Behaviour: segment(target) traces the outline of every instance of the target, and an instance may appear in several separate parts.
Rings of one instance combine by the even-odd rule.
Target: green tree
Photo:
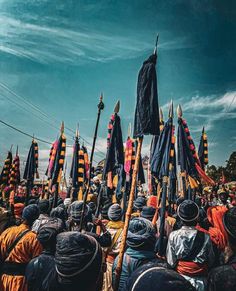
[[[226,161],[227,165],[226,163],[226,170],[227,176],[225,177],[229,178],[230,181],[236,181],[236,151],[234,152],[230,155],[230,156],[229,160]]]

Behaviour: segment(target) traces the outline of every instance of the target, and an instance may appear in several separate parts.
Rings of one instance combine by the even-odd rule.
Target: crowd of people
[[[0,212],[0,291],[37,291],[41,290],[54,291],[76,290],[87,291],[100,290],[109,291],[114,289],[132,291],[146,290],[187,291],[193,290],[204,291],[236,290],[236,210],[234,193],[229,193],[227,189],[223,188],[215,192],[199,193],[191,200],[179,196],[171,206],[167,204],[165,210],[164,241],[165,255],[159,255],[158,250],[160,235],[160,209],[157,196],[138,193],[133,205],[133,213],[129,224],[121,272],[118,286],[116,281],[117,275],[116,271],[124,227],[124,220],[125,214],[121,204],[107,197],[103,202],[99,216],[96,215],[96,191],[100,188],[99,179],[94,179],[93,183],[94,193],[84,207],[83,202],[72,198],[59,198],[55,206],[53,198],[43,199],[39,192],[37,186],[33,188],[27,204],[25,206],[25,187],[19,186],[12,203],[2,196]],[[84,216],[81,224],[82,212]]]

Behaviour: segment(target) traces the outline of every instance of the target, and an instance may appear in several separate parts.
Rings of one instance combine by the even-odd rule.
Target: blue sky
[[[198,145],[202,126],[205,126],[209,139],[209,158],[211,164],[223,164],[231,152],[236,149],[236,79],[235,75],[236,67],[235,55],[236,51],[236,5],[234,1],[206,0],[201,1],[195,0],[161,0],[157,1],[143,0],[132,1],[52,0],[0,0],[0,86],[1,119],[31,134],[52,141],[57,137],[61,120],[65,121],[66,126],[74,130],[78,121],[81,135],[91,143],[96,117],[98,100],[101,90],[104,94],[105,109],[102,114],[95,160],[100,160],[105,149],[108,119],[117,100],[121,101],[120,115],[125,140],[129,122],[133,122],[136,93],[136,83],[138,71],[143,61],[152,52],[157,31],[159,35],[158,64],[157,66],[159,101],[166,115],[168,103],[172,97],[175,105],[181,104],[196,144]],[[7,150],[13,144],[19,146],[23,161],[30,146],[31,139],[0,125],[0,164],[4,160]],[[46,167],[50,146],[39,142],[41,171]],[[69,145],[73,143],[70,131],[66,131]],[[143,151],[144,155],[148,150],[149,140],[147,137]],[[68,148],[68,164],[71,158],[71,148]]]

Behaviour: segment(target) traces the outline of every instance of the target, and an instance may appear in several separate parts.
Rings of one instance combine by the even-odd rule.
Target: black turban
[[[140,212],[145,205],[146,205],[146,201],[145,198],[140,196],[139,198],[138,196],[134,202],[134,207],[136,210],[140,210]]]
[[[74,201],[70,206],[69,211],[69,215],[71,219],[77,223],[79,223],[82,215],[83,201]],[[85,206],[84,217],[84,221],[86,222],[91,214],[90,210],[87,204]]]
[[[52,209],[50,213],[50,217],[54,217],[59,218],[64,221],[66,220],[66,213],[64,209],[62,207],[58,206],[56,208]]]
[[[189,222],[195,221],[198,218],[199,214],[199,208],[197,204],[191,200],[184,200],[179,206],[177,212],[178,215],[182,221]]]
[[[42,199],[44,200],[39,200],[38,205],[40,213],[44,214],[48,213],[49,207],[49,201],[46,199]]]
[[[39,217],[39,209],[37,205],[36,204],[32,204],[27,206],[23,209],[22,217],[25,221],[26,220],[31,226],[35,220]]]
[[[153,250],[156,242],[156,233],[155,229],[150,221],[144,218],[133,218],[130,222],[127,237],[127,245],[132,248],[140,248],[148,250]]]
[[[37,238],[39,241],[43,246],[56,243],[56,235],[63,231],[64,227],[64,224],[62,220],[58,218],[50,218],[50,220],[46,223],[41,226],[38,231]]]
[[[124,291],[137,291],[150,290],[157,291],[161,290],[170,291],[192,291],[196,290],[185,278],[174,271],[163,267],[152,264],[145,264],[133,272],[128,280]]]
[[[88,282],[91,281],[91,275],[97,274],[97,276],[100,271],[102,262],[102,253],[101,248],[98,242],[92,237],[88,235],[82,234],[76,231],[60,233],[57,237],[56,253],[55,255],[56,271],[60,277],[65,278],[72,278],[79,277],[83,280],[87,276]]]
[[[141,217],[151,220],[152,220],[155,214],[156,210],[154,207],[148,206],[144,206],[141,213]]]
[[[236,207],[234,207],[225,212],[223,219],[224,226],[229,236],[234,240],[236,240]]]
[[[109,207],[108,214],[108,218],[113,221],[119,221],[121,219],[122,215],[122,209],[118,203],[116,203],[114,204]]]

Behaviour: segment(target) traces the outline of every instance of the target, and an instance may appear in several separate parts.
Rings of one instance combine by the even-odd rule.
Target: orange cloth
[[[36,233],[30,231],[23,237],[12,251],[6,260],[8,262],[24,263],[28,263],[32,259],[40,254],[42,250],[42,247],[36,237]],[[14,276],[3,274],[0,280],[0,291],[27,291],[26,281],[24,276]],[[0,239],[0,252],[2,257],[5,257],[6,252],[7,248],[11,245],[18,235],[28,228],[28,226],[24,224],[19,225],[21,226],[16,226],[8,228],[1,234]]]
[[[147,206],[152,206],[150,207],[156,208],[157,206],[157,196],[152,195],[152,196],[149,197],[147,201]]]
[[[217,246],[217,248],[223,251],[225,249],[226,245],[225,237],[223,235],[219,229],[214,227],[210,227],[208,231],[202,228],[198,225],[197,224],[196,229],[205,233],[209,234],[210,237],[212,242]]]
[[[199,276],[204,276],[207,274],[208,268],[206,264],[202,264],[193,262],[179,261],[177,266],[176,270],[179,274],[188,276],[192,277]]]
[[[223,235],[226,243],[228,241],[228,237],[225,229],[223,223],[223,217],[226,211],[228,210],[226,206],[211,206],[213,207],[209,207],[207,211],[207,217],[209,221],[213,226],[214,227],[219,229]]]
[[[22,203],[18,203],[14,204],[14,215],[18,217],[21,217],[23,210],[25,205]]]

